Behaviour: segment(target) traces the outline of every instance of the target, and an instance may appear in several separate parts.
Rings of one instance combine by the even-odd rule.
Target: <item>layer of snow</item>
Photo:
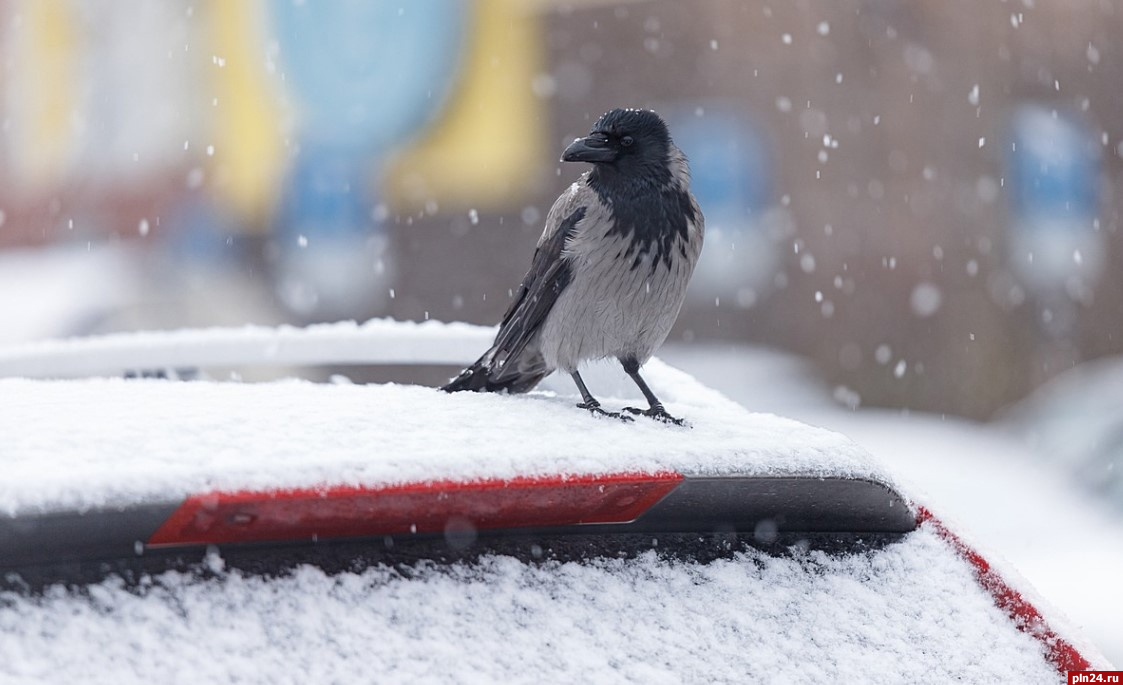
[[[331,576],[309,567],[270,581],[228,572],[208,581],[172,572],[157,577],[143,591],[130,592],[111,580],[79,592],[55,588],[40,599],[0,593],[0,681],[14,685],[45,682],[126,683],[258,682],[262,683],[349,682],[679,682],[1056,683],[1063,678],[1045,661],[1038,641],[1016,630],[972,579],[970,569],[931,531],[925,527],[883,550],[834,558],[815,552],[782,559],[751,552],[706,564],[666,561],[648,553],[634,559],[528,565],[508,557],[486,557],[477,564],[426,568],[408,578],[383,567]]]
[[[66,245],[48,249],[24,249],[0,251],[0,344],[8,344],[43,338],[80,334],[98,320],[135,301],[140,279],[134,252],[119,246],[90,247],[84,242],[80,245]]]
[[[149,501],[172,501],[200,491],[336,485],[375,485],[432,480],[667,470],[700,475],[742,474],[864,478],[892,485],[889,477],[863,450],[841,435],[770,415],[752,414],[680,372],[653,360],[644,368],[650,384],[672,413],[692,423],[688,429],[640,418],[632,423],[592,416],[574,406],[580,398],[546,391],[519,396],[466,393],[446,394],[432,388],[404,385],[325,385],[293,380],[259,384],[109,379],[68,381],[0,380],[0,513],[12,514]],[[601,396],[606,408],[620,408],[625,401]]]
[[[965,533],[1018,589],[1045,597],[1046,602],[1036,601],[1051,623],[1064,636],[1088,635],[1113,664],[1123,663],[1123,638],[1117,618],[1123,610],[1123,587],[1118,580],[1123,564],[1123,523],[1095,497],[1084,495],[1059,475],[1043,467],[1035,456],[1000,433],[962,420],[942,420],[937,417],[913,416],[906,419],[893,412],[867,412],[848,417],[808,419],[848,434],[890,466],[911,495],[926,502],[956,529]],[[1065,630],[1065,623],[1079,630]]]
[[[1123,664],[1123,637],[1117,618],[1123,611],[1123,585],[1118,581],[1123,562],[1123,525],[1117,513],[1073,485],[1066,475],[1048,467],[1040,457],[1002,431],[956,418],[865,409],[857,411],[825,408],[821,400],[798,406],[789,399],[803,397],[809,387],[803,374],[774,379],[768,386],[743,381],[759,375],[757,351],[726,355],[718,366],[709,355],[683,350],[672,359],[699,379],[754,410],[775,411],[779,400],[787,415],[843,433],[859,443],[890,469],[909,495],[926,503],[957,532],[1000,566],[1015,588],[1047,599],[1037,605],[1048,612],[1053,627],[1070,640],[1086,634],[1114,664]],[[1074,631],[1064,630],[1065,622],[1078,628]],[[1079,645],[1090,659],[1094,651]],[[1053,606],[1065,615],[1059,620]]]
[[[121,375],[129,371],[260,365],[288,366],[340,364],[466,364],[488,347],[495,333],[494,328],[458,323],[425,322],[419,323],[377,319],[359,325],[353,321],[309,326],[305,328],[252,326],[112,334],[82,338],[50,340],[0,347],[0,377],[49,378],[70,378],[100,375]]]
[[[1046,460],[1082,481],[1093,486],[1100,496],[1112,497],[1105,485],[1111,481],[1113,446],[1119,444],[1123,427],[1123,361],[1118,357],[1108,357],[1079,364],[1074,368],[1058,375],[1034,391],[1029,397],[1006,409],[998,425],[1021,438]]]
[[[685,370],[705,384],[722,391],[750,410],[786,416],[796,416],[812,408],[827,410],[837,408],[837,404],[831,399],[831,390],[820,378],[812,363],[808,360],[779,350],[732,343],[669,343],[659,349],[658,357],[669,364]],[[720,385],[715,385],[710,379],[720,379]]]

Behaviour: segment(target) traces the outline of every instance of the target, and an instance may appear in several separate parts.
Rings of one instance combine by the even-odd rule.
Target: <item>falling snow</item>
[[[930,317],[938,311],[942,303],[943,296],[940,289],[934,284],[930,282],[923,282],[916,285],[913,290],[910,297],[910,307],[915,315],[922,318]]]
[[[888,364],[892,357],[892,350],[890,346],[886,344],[880,344],[875,351],[875,359],[879,365],[883,365]]]

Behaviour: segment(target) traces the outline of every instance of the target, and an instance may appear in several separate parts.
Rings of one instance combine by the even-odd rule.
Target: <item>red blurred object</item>
[[[263,492],[217,492],[191,496],[148,539],[148,545],[160,546],[338,538],[411,533],[441,533],[452,527],[483,529],[543,527],[595,523],[624,523],[635,519],[681,483],[681,474],[665,472],[649,474],[629,473],[589,476],[492,479],[470,482],[436,481],[375,488],[353,487],[309,488]]]

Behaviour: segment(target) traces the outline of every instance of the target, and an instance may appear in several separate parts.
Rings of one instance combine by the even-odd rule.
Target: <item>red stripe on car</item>
[[[214,492],[191,496],[169,516],[149,539],[147,544],[157,546],[306,540],[414,533],[442,533],[455,528],[480,530],[632,522],[675,488],[684,477],[673,472],[570,476],[528,477],[471,481],[437,481],[373,487],[345,486],[259,491]]]
[[[961,557],[971,564],[978,582],[994,599],[996,606],[1002,610],[1011,618],[1018,629],[1036,638],[1043,646],[1048,659],[1063,676],[1069,671],[1082,671],[1091,668],[1090,662],[1070,643],[1058,635],[1047,623],[1039,610],[1020,593],[1009,585],[982,555],[968,545],[926,508],[918,506],[917,525],[928,523],[938,535],[952,546]]]

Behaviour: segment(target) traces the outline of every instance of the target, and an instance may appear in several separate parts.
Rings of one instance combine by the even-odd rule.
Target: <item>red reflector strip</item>
[[[918,507],[917,525],[929,523],[941,538],[951,544],[958,554],[973,566],[977,581],[994,599],[996,606],[1004,611],[1013,621],[1018,629],[1034,637],[1043,645],[1047,658],[1062,675],[1070,671],[1083,671],[1092,667],[1090,662],[1071,644],[1059,636],[1047,623],[1039,610],[1008,584],[983,556],[960,539],[926,508]]]
[[[380,487],[338,487],[263,491],[216,492],[189,497],[148,540],[149,545],[180,545],[302,540],[412,533],[441,533],[450,525],[469,526],[479,530],[631,522],[680,484],[682,476],[676,473],[635,474],[627,473],[592,476],[498,479],[467,482],[441,481]]]

